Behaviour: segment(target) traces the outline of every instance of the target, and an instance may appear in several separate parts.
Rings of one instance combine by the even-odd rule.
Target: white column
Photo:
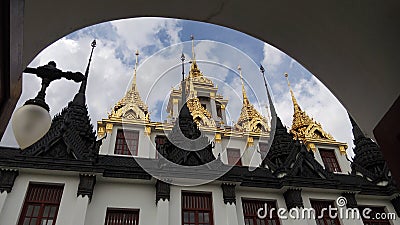
[[[239,224],[238,221],[236,206],[237,205],[233,204],[227,203],[226,205],[227,225],[237,225]]]
[[[169,224],[169,200],[166,200],[160,199],[157,204],[157,217],[156,224],[158,225],[162,225]]]
[[[89,198],[90,197],[86,196],[79,195],[77,199],[77,200],[74,211],[75,211],[73,217],[71,218],[72,222],[71,225],[85,225],[85,221],[87,208],[89,203]]]
[[[6,200],[8,194],[7,191],[4,191],[0,193],[0,215],[1,213]]]
[[[210,96],[210,100],[211,110],[212,117],[215,121],[219,121],[217,114],[216,106],[215,97],[212,96],[211,98]],[[211,95],[211,93],[209,94]]]

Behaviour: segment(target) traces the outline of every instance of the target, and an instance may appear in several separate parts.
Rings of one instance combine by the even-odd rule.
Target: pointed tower
[[[257,132],[255,133],[267,132],[269,131],[269,127],[268,127],[266,118],[261,115],[249,101],[247,96],[242,75],[242,70],[240,66],[239,65],[238,69],[240,76],[242,87],[242,93],[243,101],[242,106],[241,113],[237,122],[235,125],[235,128],[240,131],[247,132]]]
[[[51,157],[59,159],[74,159],[92,161],[96,161],[101,141],[96,141],[96,136],[89,118],[86,102],[86,97],[85,93],[89,74],[89,70],[94,48],[96,47],[96,43],[94,40],[91,44],[92,48],[85,74],[85,78],[81,83],[79,91],[74,97],[73,101],[69,102],[67,107],[62,110],[60,114],[58,114],[53,118],[51,126],[48,132],[37,142],[23,151],[23,154],[31,156],[40,156]]]
[[[355,155],[351,166],[353,174],[358,174],[363,176],[367,179],[376,184],[383,185],[387,185],[391,180],[390,173],[386,162],[378,145],[369,138],[365,137],[363,133],[360,128],[351,116],[349,116],[353,129],[352,128],[354,139],[353,141],[355,146],[354,151]]]
[[[137,72],[139,51],[135,51],[135,63],[133,77],[131,85],[124,97],[115,104],[108,116],[108,120],[98,121],[98,132],[99,136],[103,136],[106,133],[110,133],[112,130],[114,122],[120,122],[136,124],[148,124],[150,121],[148,107],[142,100],[139,92],[137,88]],[[146,127],[146,133],[150,135],[151,127]]]
[[[120,119],[136,121],[147,121],[148,108],[146,104],[142,100],[138,91],[136,82],[137,74],[138,59],[139,53],[137,50],[135,54],[136,56],[136,61],[134,69],[134,74],[132,83],[130,89],[126,93],[124,97],[119,101],[117,103],[114,107],[109,116],[110,119]]]
[[[197,124],[202,127],[215,128],[217,124],[226,123],[225,112],[225,107],[228,101],[222,98],[222,96],[217,94],[218,89],[209,78],[203,75],[198,66],[195,51],[194,35],[191,35],[191,46],[192,52],[191,57],[189,74],[184,78],[185,84],[186,97],[189,99],[188,106]],[[178,110],[182,104],[181,100],[182,88],[181,85],[179,89],[172,89],[169,101],[167,107],[169,122],[172,123],[176,120],[179,114]]]
[[[293,104],[294,110],[292,125],[290,131],[293,135],[295,139],[302,140],[306,145],[309,150],[312,149],[313,151],[317,150],[315,144],[319,143],[335,145],[339,147],[341,154],[346,154],[347,144],[338,142],[328,133],[324,131],[320,123],[317,122],[309,117],[306,112],[302,110],[298,103],[290,84],[287,72],[285,76],[287,80],[287,84],[289,88]]]
[[[206,136],[202,134],[197,125],[188,106],[193,99],[196,99],[194,91],[189,83],[190,90],[187,98],[185,89],[182,92],[181,97],[182,107],[180,110],[178,118],[175,122],[171,132],[168,134],[168,138],[164,141],[166,142],[159,147],[159,153],[169,161],[179,165],[188,166],[200,166],[211,162],[216,159],[212,151],[212,145]],[[182,87],[186,86],[187,79],[183,79],[181,83]],[[183,66],[184,57],[182,57],[182,64]],[[197,103],[191,102],[195,104]]]

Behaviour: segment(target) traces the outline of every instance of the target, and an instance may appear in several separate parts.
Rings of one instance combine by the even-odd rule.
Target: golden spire
[[[266,118],[261,115],[249,101],[247,95],[244,84],[241,68],[239,64],[238,69],[242,85],[243,104],[242,106],[241,113],[239,117],[238,121],[236,124],[236,128],[239,130],[249,132],[265,132],[269,130]]]
[[[309,117],[301,108],[298,103],[295,97],[288,78],[288,73],[284,73],[285,77],[286,77],[292,100],[294,108],[294,112],[293,116],[292,127],[290,131],[294,136],[297,139],[313,138],[314,139],[328,139],[333,140],[333,137],[322,129],[322,126]]]
[[[195,58],[194,43],[194,37],[195,36],[191,35],[192,49],[192,60],[194,64],[196,62]]]
[[[245,88],[242,74],[242,70],[239,64],[238,69],[240,76],[242,87],[242,88],[243,104],[246,105],[250,104],[249,103],[249,102]]]
[[[138,61],[139,51],[138,50],[135,52],[136,58],[134,69],[134,74],[132,82],[131,87],[126,93],[124,97],[119,101],[115,105],[108,118],[121,119],[134,120],[145,121],[149,121],[148,107],[142,100],[139,93],[137,89],[137,73]]]
[[[136,91],[136,84],[137,72],[138,60],[139,52],[137,49],[135,53],[136,57],[136,60],[134,68],[134,77],[132,83],[132,89],[133,87]]]
[[[192,77],[201,77],[203,76],[198,68],[196,61],[195,54],[194,41],[194,37],[195,36],[191,35],[192,52],[191,67],[189,72],[189,76]]]
[[[288,86],[289,87],[292,100],[294,107],[295,114],[297,113],[295,112],[301,111],[300,107],[297,102],[296,97],[295,99],[294,93],[291,87],[290,82],[288,78],[288,73],[285,73],[284,75],[286,78]]]

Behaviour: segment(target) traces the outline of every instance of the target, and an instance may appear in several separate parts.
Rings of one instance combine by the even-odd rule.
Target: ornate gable
[[[323,139],[335,141],[333,137],[328,133],[324,131],[320,123],[317,122],[310,118],[300,107],[297,101],[291,88],[287,73],[284,74],[287,80],[294,108],[292,127],[290,131],[296,139],[302,140],[307,139],[315,139],[313,140]]]
[[[251,132],[255,132],[259,133],[264,132],[268,132],[269,130],[269,125],[268,127],[266,118],[261,115],[249,101],[246,92],[244,85],[242,74],[240,66],[238,68],[240,74],[240,78],[242,83],[242,88],[243,102],[240,116],[239,117],[238,121],[235,125],[235,128],[240,131]]]
[[[126,93],[124,97],[119,101],[116,104],[109,115],[109,119],[121,119],[131,121],[142,121],[149,122],[148,108],[146,104],[141,99],[139,91],[137,90],[137,86],[136,81],[137,73],[138,57],[139,53],[137,50],[135,54],[136,56],[136,61],[134,71],[134,75],[132,83],[130,89]]]

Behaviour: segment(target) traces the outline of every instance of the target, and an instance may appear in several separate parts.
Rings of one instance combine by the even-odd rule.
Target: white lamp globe
[[[12,126],[15,138],[17,142],[21,149],[25,149],[33,144],[43,137],[48,131],[51,125],[51,118],[49,112],[44,108],[40,106],[33,104],[27,104],[15,110],[12,120]]]

